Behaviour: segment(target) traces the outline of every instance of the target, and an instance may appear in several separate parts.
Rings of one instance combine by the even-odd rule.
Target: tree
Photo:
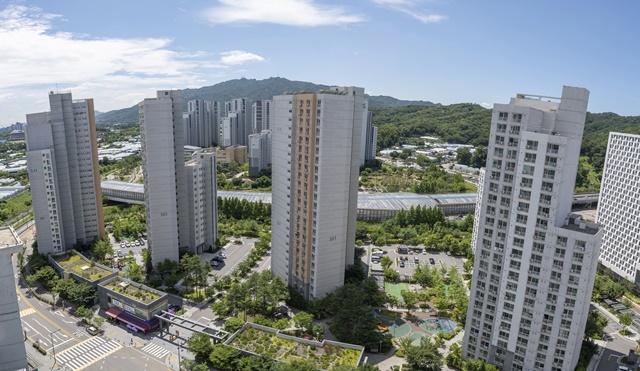
[[[226,331],[230,333],[234,333],[238,330],[244,325],[244,321],[236,317],[232,317],[228,319],[227,319],[224,325],[224,331]]]
[[[475,168],[481,168],[486,166],[487,154],[487,150],[484,146],[480,145],[478,145],[475,150],[472,156],[471,161],[471,166]]]
[[[221,344],[217,344],[213,346],[213,350],[210,352],[209,359],[214,366],[223,370],[235,370],[235,366],[239,359],[241,354],[238,350],[232,347]]]
[[[136,282],[141,283],[144,281],[144,277],[141,270],[141,266],[140,266],[134,262],[130,262],[132,263],[127,264],[123,271],[123,275],[124,277]]]
[[[587,341],[594,338],[598,338],[608,323],[607,318],[601,314],[598,310],[593,310],[589,312],[585,328],[584,337]]]
[[[388,256],[383,256],[380,261],[380,263],[384,269],[390,268],[393,263],[393,260]]]
[[[247,356],[241,358],[236,365],[236,369],[239,371],[270,371],[274,366],[275,361],[269,357],[263,356]]]
[[[415,308],[415,304],[417,304],[418,300],[417,294],[415,292],[408,290],[401,290],[401,295],[409,314],[411,310]]]
[[[56,285],[59,278],[55,271],[52,267],[47,265],[40,268],[33,274],[27,276],[26,278],[28,283],[32,285],[37,281],[41,283],[47,290],[51,290]]]
[[[631,315],[627,313],[623,313],[618,316],[618,318],[620,322],[624,327],[623,330],[626,330],[626,327],[632,324],[632,319],[633,319]]]
[[[294,315],[293,320],[294,324],[298,327],[303,329],[305,331],[310,331],[312,327],[313,317],[314,316],[310,314],[303,311],[301,311]]]
[[[114,251],[108,237],[103,238],[95,240],[92,244],[92,248],[91,249],[94,254],[100,261],[104,260],[106,255],[113,255]]]
[[[209,336],[205,334],[201,333],[194,333],[187,341],[189,352],[193,353],[197,362],[206,362],[213,350],[213,345]]]
[[[462,148],[458,148],[456,152],[457,152],[456,161],[459,164],[468,166],[471,165],[472,154],[469,149],[470,148],[464,147],[460,147]]]
[[[422,338],[419,346],[411,346],[406,351],[406,357],[407,362],[413,371],[432,371],[441,370],[443,362],[442,360],[442,356],[439,352],[435,344],[431,342],[428,338]]]
[[[395,270],[391,268],[386,268],[388,269],[384,269],[383,274],[385,281],[390,282],[392,282],[398,280],[400,277],[400,273]]]
[[[89,323],[94,316],[95,313],[91,309],[81,305],[76,310],[76,314],[82,318],[83,322]]]
[[[461,346],[457,343],[452,343],[449,349],[449,352],[445,358],[444,363],[456,369],[461,369],[463,365]]]
[[[68,299],[80,305],[88,306],[93,304],[97,296],[96,292],[90,284],[81,283],[71,286],[67,292]]]
[[[287,363],[283,362],[280,363],[276,363],[272,369],[274,371],[317,371],[315,364],[310,361],[297,359],[295,359],[292,361]]]

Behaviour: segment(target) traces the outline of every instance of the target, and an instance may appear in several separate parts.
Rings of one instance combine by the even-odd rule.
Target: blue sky
[[[403,99],[427,100],[447,104],[472,101],[489,107],[494,102],[505,103],[517,93],[560,96],[562,85],[586,87],[591,91],[590,112],[614,112],[624,115],[640,115],[639,26],[640,3],[633,1],[617,2],[560,0],[556,1],[368,0],[333,1],[325,0],[279,0],[85,1],[0,1],[0,127],[25,119],[25,114],[48,109],[47,92],[54,89],[71,90],[75,98],[95,98],[96,110],[105,111],[131,106],[159,89],[195,88],[241,77],[261,79],[275,76],[324,84],[362,86],[371,95],[388,95]]]

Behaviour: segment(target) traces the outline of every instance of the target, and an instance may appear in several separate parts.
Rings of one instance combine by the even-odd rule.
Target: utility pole
[[[58,330],[51,332],[50,333],[50,337],[52,345],[53,353],[54,363],[52,366],[52,370],[55,365],[56,365],[57,361],[56,362],[55,346],[52,335],[57,332],[61,330],[59,328]]]
[[[178,344],[178,360],[179,362],[178,367],[178,371],[181,371],[181,345],[180,340],[179,338],[177,342]]]

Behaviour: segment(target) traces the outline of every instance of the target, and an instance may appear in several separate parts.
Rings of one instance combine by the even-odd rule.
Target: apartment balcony
[[[538,212],[537,215],[540,216],[547,218],[549,217],[549,214],[547,213],[542,212]]]
[[[583,251],[585,251],[585,247],[581,247],[577,246],[573,248],[575,249],[573,250],[579,251],[585,252]],[[566,247],[566,242],[565,245]]]
[[[547,224],[539,224],[539,223],[535,225],[536,228],[547,229]]]
[[[573,257],[572,260],[572,262],[576,262],[581,263],[585,260],[583,258],[575,257]]]
[[[553,162],[547,161],[545,162],[545,166],[557,167],[555,166],[557,166],[557,162]]]
[[[510,205],[510,203],[506,202],[501,202],[500,205],[502,206],[509,207]]]
[[[530,200],[531,197],[529,196],[520,194],[519,197],[521,199],[526,200]]]
[[[556,149],[547,149],[547,153],[556,154],[558,154],[559,151]]]

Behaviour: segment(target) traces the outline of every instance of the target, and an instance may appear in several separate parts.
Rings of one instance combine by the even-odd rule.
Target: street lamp
[[[178,362],[179,360],[178,367],[178,371],[181,371],[181,346],[180,339],[178,339],[178,357]]]
[[[50,338],[51,340],[53,353],[54,363],[52,366],[52,370],[55,365],[57,361],[56,360],[55,347],[55,343],[54,343],[52,335],[57,332],[61,330],[62,329],[58,329],[58,330],[51,332],[50,333]]]

